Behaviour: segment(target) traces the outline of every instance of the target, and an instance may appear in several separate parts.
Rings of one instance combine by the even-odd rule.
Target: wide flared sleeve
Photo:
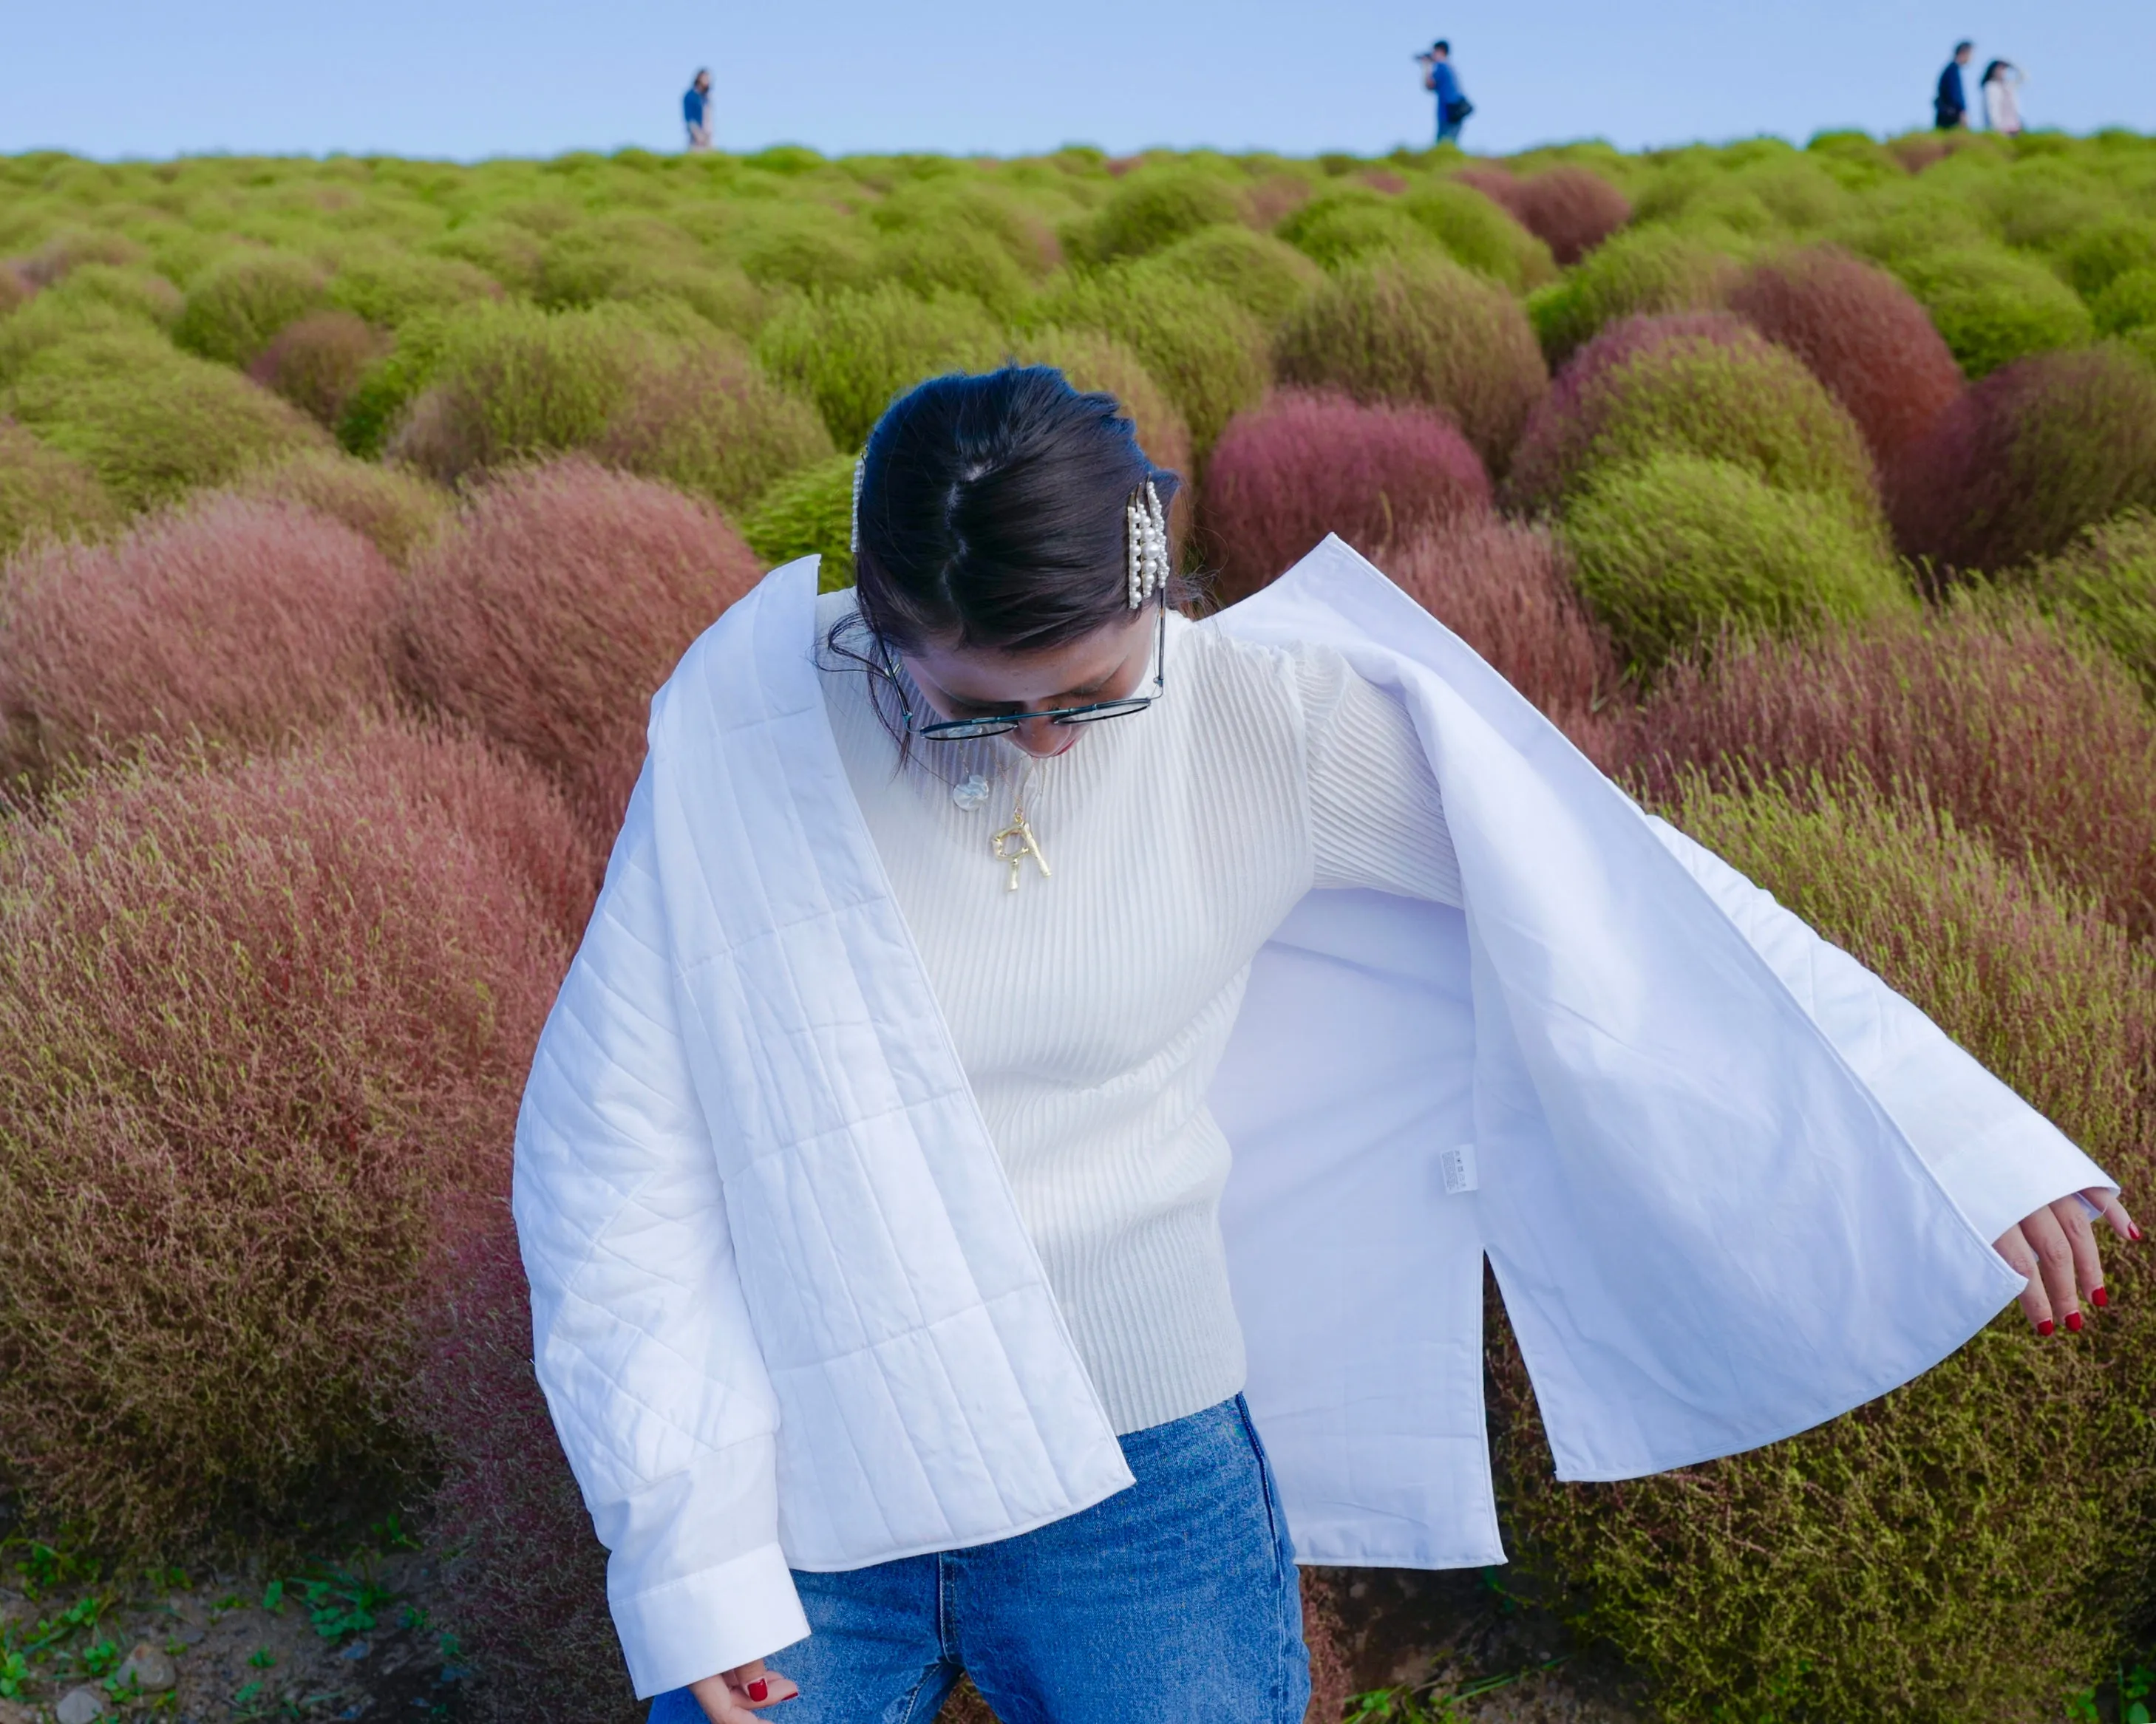
[[[608,1560],[608,1599],[639,1696],[669,1691],[773,1652],[808,1633],[778,1540],[774,1438],[778,1411],[742,1294],[710,1129],[693,1089],[680,1025],[667,919],[656,871],[649,768],[637,787],[588,930],[542,1035],[516,1131],[514,1210],[531,1290],[536,1374]]]

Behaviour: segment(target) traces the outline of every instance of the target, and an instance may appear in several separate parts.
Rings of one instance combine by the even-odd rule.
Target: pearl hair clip
[[[850,516],[850,554],[858,558],[860,545],[860,512],[865,473],[865,456],[856,461],[853,473]]]
[[[1130,610],[1138,610],[1166,582],[1168,574],[1168,551],[1166,515],[1153,483],[1149,480],[1142,485],[1142,495],[1135,491],[1126,506],[1127,536],[1127,601]]]

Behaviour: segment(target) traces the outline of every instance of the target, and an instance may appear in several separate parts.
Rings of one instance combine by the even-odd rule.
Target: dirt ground
[[[465,1676],[454,1639],[434,1628],[431,1603],[438,1576],[424,1552],[396,1552],[350,1569],[305,1568],[290,1577],[256,1571],[185,1578],[187,1584],[124,1586],[74,1577],[13,1574],[29,1588],[0,1583],[1,1647],[17,1648],[18,1668],[0,1651],[0,1680],[11,1671],[14,1697],[0,1699],[0,1724],[36,1724],[100,1716],[164,1721],[164,1724],[235,1724],[270,1720],[455,1721],[461,1716]],[[123,1680],[131,1656],[143,1679]]]

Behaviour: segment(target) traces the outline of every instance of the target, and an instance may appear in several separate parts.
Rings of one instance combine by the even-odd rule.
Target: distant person
[[[1963,78],[1963,69],[1971,62],[1974,44],[1965,39],[1956,45],[1951,59],[1939,75],[1934,100],[1936,128],[1948,131],[1967,126],[1969,109]]]
[[[691,151],[708,151],[711,146],[711,79],[708,69],[699,69],[683,99],[683,114],[687,136],[687,149]]]
[[[1450,42],[1439,38],[1425,54],[1417,56],[1418,62],[1424,66],[1424,88],[1432,92],[1435,99],[1436,117],[1435,141],[1439,144],[1457,141],[1461,126],[1474,109],[1464,95],[1450,62]]]
[[[2008,137],[2019,135],[2022,130],[2015,89],[2023,80],[2021,69],[2009,62],[1996,59],[1987,65],[1979,83],[1988,130]]]

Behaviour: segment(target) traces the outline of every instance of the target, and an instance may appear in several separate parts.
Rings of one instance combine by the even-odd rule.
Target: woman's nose
[[[1034,718],[1023,721],[1012,733],[1014,740],[1023,751],[1039,759],[1060,755],[1076,741],[1076,731],[1073,726],[1060,726],[1047,719]]]

